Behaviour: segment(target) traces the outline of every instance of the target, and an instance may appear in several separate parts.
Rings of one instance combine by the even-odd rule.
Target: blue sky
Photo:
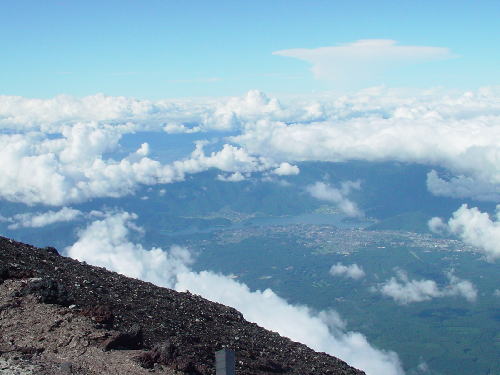
[[[0,94],[34,97],[49,97],[59,94],[80,96],[98,93],[156,99],[173,97],[238,95],[250,89],[258,89],[274,94],[311,92],[325,90],[341,91],[382,84],[392,87],[428,87],[441,86],[464,89],[500,84],[500,51],[500,1],[251,1],[91,1],[13,0],[1,2],[0,9]],[[348,44],[363,39],[390,39],[402,46],[423,46],[448,48],[449,57],[417,62],[407,59],[404,63],[364,76],[365,65],[359,64],[344,73],[342,82],[316,77],[310,70],[311,64],[300,59],[275,55],[275,51],[302,48],[308,49]]]

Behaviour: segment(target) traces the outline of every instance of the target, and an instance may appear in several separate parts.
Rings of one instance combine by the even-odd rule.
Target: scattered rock
[[[39,325],[49,321],[43,328],[33,328],[33,332],[41,329],[42,333],[27,342],[26,346],[47,347],[54,345],[51,341],[57,338],[59,345],[36,356],[56,355],[72,350],[76,357],[63,357],[75,363],[76,359],[101,357],[112,358],[129,355],[137,359],[123,371],[107,370],[104,362],[99,373],[87,370],[96,364],[79,362],[83,366],[80,373],[74,365],[71,370],[76,374],[108,374],[112,373],[143,374],[164,367],[163,373],[172,374],[176,371],[194,374],[215,375],[214,353],[224,347],[235,349],[237,358],[236,371],[239,375],[283,374],[292,375],[361,375],[365,373],[351,367],[341,360],[323,353],[318,353],[303,345],[264,329],[256,324],[247,322],[237,310],[217,303],[211,302],[191,293],[181,293],[117,274],[98,267],[93,267],[63,256],[54,256],[54,253],[0,237],[0,280],[5,280],[0,289],[6,291],[5,285],[15,282],[25,285],[18,297],[9,297],[4,301],[0,301],[1,311],[0,327],[17,327],[20,315],[29,313],[24,306],[30,298],[45,309],[58,309],[57,316],[40,316],[32,319]],[[16,330],[12,331],[12,337],[7,338],[0,328],[0,344],[12,340],[24,340]],[[88,322],[85,330],[75,330],[75,324],[81,324],[81,320]],[[4,318],[8,313],[17,321],[8,326]],[[123,364],[117,360],[112,368],[122,368]],[[58,363],[57,371],[51,370],[50,375],[62,373]],[[127,352],[145,349],[141,354]],[[20,307],[15,305],[19,299],[23,299]],[[78,307],[71,309],[65,307],[73,304]]]

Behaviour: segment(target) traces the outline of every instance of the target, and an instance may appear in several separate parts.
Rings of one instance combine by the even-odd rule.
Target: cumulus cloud
[[[242,122],[252,120],[263,116],[275,118],[289,118],[292,113],[282,110],[277,98],[269,98],[263,93],[254,89],[241,97],[189,100],[191,99],[150,101],[124,97],[115,97],[99,94],[78,98],[66,95],[60,95],[50,99],[37,99],[0,95],[0,129],[37,130],[56,132],[63,126],[80,122],[131,123],[136,130],[163,130],[169,133],[185,132],[190,133],[205,130],[226,130],[238,125]]]
[[[300,170],[298,166],[292,165],[286,162],[282,162],[277,168],[272,171],[272,173],[273,173],[280,176],[292,175],[296,175],[300,173]]]
[[[246,148],[249,152],[288,162],[307,161],[329,161],[333,162],[355,160],[378,161],[397,161],[439,166],[448,170],[450,176],[445,178],[432,171],[428,177],[428,189],[435,194],[458,197],[470,197],[479,199],[498,200],[500,193],[500,108],[497,91],[485,89],[456,94],[433,92],[408,93],[381,88],[374,88],[350,96],[332,97],[330,103],[320,98],[319,114],[314,120],[289,122],[264,119],[246,124],[242,134],[232,137],[232,141]]]
[[[314,185],[309,185],[306,189],[309,193],[309,194],[315,198],[333,203],[345,214],[351,217],[359,217],[363,216],[363,212],[358,208],[356,204],[347,198],[347,197],[352,190],[360,190],[360,181],[346,181],[342,182],[340,188],[335,188],[325,183],[317,181]]]
[[[148,149],[147,145],[143,145],[134,153],[120,160],[115,160],[105,157],[105,153],[116,148],[122,132],[118,127],[104,126],[92,123],[65,128],[61,137],[54,138],[38,133],[0,135],[0,162],[2,166],[2,175],[0,179],[0,197],[11,201],[32,204],[62,205],[74,202],[80,202],[95,197],[117,197],[133,192],[138,184],[151,184],[159,182],[171,182],[182,178],[182,172],[168,166],[164,166],[146,156]]]
[[[0,127],[24,129],[40,129],[53,131],[63,124],[94,121],[106,121],[118,119],[123,120],[140,116],[150,115],[156,112],[155,106],[150,102],[137,100],[132,98],[106,96],[101,94],[78,98],[65,95],[60,95],[50,99],[34,99],[15,96],[0,96]]]
[[[264,157],[250,155],[243,148],[225,144],[220,150],[205,155],[203,142],[198,142],[193,152],[187,158],[165,165],[149,157],[149,145],[145,142],[134,152],[118,160],[112,158],[106,155],[117,149],[122,135],[130,130],[127,125],[115,126],[96,123],[78,123],[72,126],[64,126],[60,137],[56,137],[37,132],[21,134],[0,134],[0,163],[2,167],[2,174],[0,178],[0,198],[15,202],[30,204],[64,205],[70,203],[81,202],[98,197],[120,197],[134,192],[139,185],[149,185],[174,182],[183,180],[186,174],[202,172],[213,167],[225,172],[251,173],[276,167],[276,163]]]
[[[449,283],[443,287],[439,287],[435,281],[423,279],[421,280],[410,280],[405,272],[401,270],[397,270],[397,276],[390,279],[371,289],[393,299],[398,303],[404,305],[411,303],[431,300],[433,298],[440,298],[450,296],[462,296],[470,302],[474,302],[477,297],[477,291],[475,287],[470,281],[461,279],[456,277],[451,270],[447,275]]]
[[[500,182],[497,155],[489,151],[499,149],[500,126],[494,126],[499,122],[500,118],[488,120],[488,124],[483,127],[480,122],[456,122],[452,120],[402,119],[393,117],[387,118],[366,116],[366,118],[355,118],[342,121],[329,121],[304,124],[286,124],[282,122],[261,121],[247,126],[244,133],[231,139],[246,147],[249,152],[283,160],[298,161],[320,160],[336,162],[350,160],[384,161],[392,160],[444,166],[453,171],[461,171],[478,180],[496,184]]]
[[[245,180],[245,176],[239,172],[237,172],[227,175],[218,175],[217,178],[218,180],[228,182],[239,182]]]
[[[96,220],[80,232],[78,241],[72,246],[66,249],[68,255],[77,259],[131,276],[182,291],[189,290],[211,300],[235,307],[242,312],[245,318],[294,340],[302,342],[316,350],[323,351],[339,357],[356,367],[365,370],[368,375],[400,375],[404,373],[397,355],[393,352],[389,352],[377,349],[370,345],[365,336],[357,332],[345,331],[345,324],[336,312],[332,311],[315,312],[306,306],[292,305],[269,289],[262,291],[252,291],[244,284],[236,281],[230,277],[208,271],[195,272],[190,269],[192,259],[188,250],[178,247],[172,247],[168,252],[157,248],[147,249],[129,240],[130,231],[141,230],[133,224],[136,215],[124,212],[108,214],[103,220]]]
[[[284,50],[273,52],[276,55],[295,58],[306,61],[312,65],[311,69],[316,79],[339,81],[351,81],[370,76],[395,66],[450,58],[452,55],[449,49],[440,47],[416,46],[399,46],[395,40],[379,39],[365,39],[337,46],[322,47],[310,49],[302,48]]]
[[[145,249],[139,244],[134,243],[129,240],[129,231],[142,231],[132,221],[138,217],[134,214],[120,211],[120,213],[110,214],[101,220],[94,221],[87,227],[79,232],[79,240],[66,250],[67,255],[78,260],[101,266],[128,276],[152,282],[158,285],[170,287],[175,284],[176,274],[188,271],[188,266],[192,261],[190,253],[186,249],[179,247],[171,247],[170,252],[166,252],[159,248]]]
[[[28,203],[67,204],[101,196],[112,197],[132,193],[138,184],[166,183],[181,180],[188,170],[200,170],[217,166],[224,155],[246,155],[256,171],[264,171],[263,165],[277,173],[296,172],[293,163],[304,161],[341,161],[354,160],[411,162],[440,167],[428,174],[427,183],[429,190],[437,195],[499,201],[500,193],[500,108],[499,91],[495,88],[483,88],[473,92],[451,92],[436,90],[398,90],[375,87],[344,96],[324,94],[307,97],[290,97],[282,101],[255,90],[238,97],[192,100],[143,101],[131,98],[105,96],[100,94],[83,98],[60,96],[50,99],[33,99],[9,96],[0,96],[0,160],[7,173],[0,177],[0,196],[6,199]],[[197,151],[200,157],[193,161],[180,160],[176,165],[163,165],[142,151],[117,160],[105,156],[119,149],[122,135],[146,130],[171,133],[184,132],[230,131],[236,135],[227,139],[227,144],[218,157],[218,161]],[[224,172],[246,174],[251,168],[247,163],[243,169]]]
[[[350,278],[355,279],[355,280],[363,278],[365,276],[365,272],[364,271],[361,267],[356,264],[346,265],[348,266],[341,264],[343,263],[339,262],[331,267],[329,273],[333,276],[342,276]]]
[[[215,107],[215,110],[205,117],[203,122],[204,126],[212,129],[227,130],[239,126],[243,123],[249,121],[254,121],[263,117],[282,118],[284,113],[279,102],[276,98],[270,98],[265,94],[257,90],[252,90],[242,97],[234,97],[225,102],[221,103]]]
[[[465,203],[454,213],[447,223],[440,218],[435,217],[430,220],[428,224],[430,229],[436,233],[443,234],[451,234],[460,238],[463,242],[476,247],[484,253],[489,261],[493,261],[500,257],[500,205],[497,205],[495,214],[492,219],[488,213],[481,212],[477,207],[469,208]]]
[[[481,178],[479,183],[476,177],[460,175],[446,179],[441,177],[434,169],[427,174],[427,179],[426,181],[428,190],[436,196],[441,196],[457,198],[472,198],[483,201],[498,201],[500,198],[500,192],[498,187],[498,183],[485,180]]]
[[[216,168],[225,172],[237,172],[244,173],[262,171],[272,168],[274,164],[271,160],[264,157],[254,156],[248,153],[245,149],[228,144],[225,144],[220,151],[210,153],[210,155],[206,155],[204,151],[205,142],[197,142],[196,147],[189,159],[174,162],[173,167],[177,170],[183,173],[197,173],[212,168]]]
[[[184,133],[196,133],[201,131],[201,128],[198,126],[192,127],[188,127],[183,124],[169,123],[164,126],[163,130],[167,133],[171,134]]]
[[[83,215],[81,211],[67,207],[64,207],[58,211],[49,211],[42,213],[37,212],[35,213],[29,213],[17,214],[5,220],[12,223],[8,225],[8,229],[31,228],[37,228],[60,222],[68,222],[76,219]]]
[[[60,205],[83,202],[93,198],[106,197],[119,197],[136,192],[137,186],[169,183],[183,180],[186,174],[197,173],[214,168],[230,174],[221,174],[221,179],[230,182],[238,181],[250,173],[273,169],[281,173],[295,173],[297,168],[285,163],[279,164],[267,158],[249,154],[242,148],[226,143],[220,150],[205,154],[203,142],[198,142],[191,155],[166,165],[150,157],[149,145],[145,142],[135,152],[115,160],[109,156],[112,152],[120,151],[120,140],[124,134],[145,130],[187,133],[210,129],[223,130],[234,125],[223,121],[225,117],[233,118],[238,123],[262,116],[270,116],[281,111],[280,102],[257,91],[251,91],[244,96],[222,100],[201,102],[183,101],[174,102],[164,101],[152,102],[120,97],[108,97],[100,94],[79,99],[63,96],[45,100],[0,96],[0,127],[9,130],[0,135],[0,163],[4,166],[0,180],[0,198],[31,205],[35,204]]]
[[[431,231],[437,234],[442,235],[446,234],[448,232],[448,228],[447,225],[441,218],[437,217],[432,217],[428,222],[428,226]]]

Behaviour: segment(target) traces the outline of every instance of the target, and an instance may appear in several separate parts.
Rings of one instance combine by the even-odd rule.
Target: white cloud
[[[62,137],[56,138],[37,133],[0,135],[0,163],[2,167],[2,175],[0,179],[0,197],[11,201],[32,204],[64,205],[68,203],[84,201],[96,197],[116,197],[131,193],[140,184],[165,183],[183,179],[183,171],[160,163],[147,157],[148,147],[145,143],[135,152],[120,160],[115,160],[105,157],[105,153],[115,149],[121,136],[121,128],[94,124],[79,124],[63,129]]]
[[[447,233],[448,229],[447,225],[442,219],[437,217],[432,217],[428,222],[428,226],[431,231],[437,234],[443,235]]]
[[[356,81],[362,78],[369,78],[375,74],[398,65],[412,64],[422,62],[445,59],[453,57],[449,49],[440,47],[416,46],[399,46],[395,40],[377,39],[365,39],[342,45],[316,48],[311,49],[301,48],[277,51],[272,54],[295,58],[309,62],[312,66],[311,70],[316,78],[322,80],[332,80],[338,82]]]
[[[338,189],[319,181],[312,185],[307,186],[306,190],[315,198],[334,203],[345,214],[352,217],[358,217],[363,216],[363,212],[358,208],[356,204],[347,198],[347,196],[353,189],[358,190],[360,189],[360,182],[347,181],[341,182],[341,187]]]
[[[418,371],[421,373],[429,373],[429,368],[428,364],[424,361],[421,361],[417,367]]]
[[[189,159],[174,162],[173,165],[177,170],[186,173],[197,173],[212,168],[216,168],[225,172],[237,172],[244,173],[260,171],[264,171],[271,168],[275,165],[271,160],[263,157],[254,156],[250,154],[244,149],[229,144],[225,144],[220,151],[210,153],[208,156],[204,153],[204,142],[197,142],[196,147]]]
[[[93,122],[122,123],[133,122],[136,129],[145,128],[160,128],[161,124],[191,122],[200,118],[210,107],[187,101],[169,101],[165,100],[154,102],[131,98],[106,96],[102,94],[98,94],[80,98],[64,95],[60,95],[50,99],[34,99],[15,96],[0,95],[0,129],[14,129],[26,131],[33,130],[40,130],[44,132],[59,132],[61,127],[81,122]]]
[[[227,130],[237,126],[244,122],[264,117],[277,118],[291,118],[292,113],[297,114],[296,110],[283,110],[277,98],[269,98],[263,93],[257,90],[252,90],[241,97],[206,99],[179,99],[151,101],[132,98],[107,96],[100,94],[79,98],[66,95],[60,95],[50,99],[35,99],[4,95],[0,96],[0,128],[23,130],[38,130],[56,132],[63,126],[80,122],[131,123],[135,129],[163,130],[169,133],[184,132],[190,133],[209,129],[214,130]]]
[[[218,175],[217,178],[218,180],[228,182],[239,182],[245,180],[245,176],[239,172],[236,172],[229,175]]]
[[[184,133],[196,133],[201,131],[201,128],[197,126],[195,127],[188,127],[183,124],[169,123],[164,126],[163,130],[167,133],[171,134]]]
[[[333,276],[342,276],[351,278],[356,280],[362,278],[366,275],[364,271],[361,267],[356,264],[347,265],[347,266],[339,262],[331,267],[329,272]]]
[[[14,129],[20,131],[40,130],[44,132],[59,132],[61,127],[81,122],[95,122],[113,124],[129,124],[136,131],[142,130],[165,131],[169,133],[191,133],[212,130],[231,130],[239,127],[247,122],[265,118],[286,121],[304,121],[323,115],[317,103],[308,103],[304,105],[292,105],[285,107],[275,98],[271,98],[257,90],[251,90],[240,97],[189,99],[178,99],[151,101],[122,97],[114,97],[98,94],[80,98],[62,95],[49,99],[35,99],[13,96],[0,95],[0,129]]]
[[[0,178],[0,196],[7,200],[60,205],[102,196],[112,197],[132,193],[139,184],[167,183],[182,180],[183,174],[223,165],[231,173],[274,169],[275,173],[296,172],[295,168],[284,167],[300,161],[341,161],[352,160],[385,161],[390,160],[422,164],[445,168],[447,173],[430,172],[427,179],[428,189],[438,195],[498,201],[500,194],[500,104],[498,88],[485,88],[472,92],[452,92],[440,90],[398,90],[376,87],[345,96],[327,94],[305,97],[289,97],[287,101],[281,101],[254,90],[240,97],[191,100],[162,100],[153,102],[121,97],[110,97],[99,94],[83,98],[60,96],[50,99],[32,99],[0,95],[0,128],[5,130],[0,136],[0,161],[6,172]],[[111,152],[119,150],[122,135],[144,130],[161,132],[230,131],[236,134],[216,156],[198,154],[176,164],[163,165],[147,155],[147,150],[116,160],[106,157]],[[244,156],[246,160],[241,171],[234,166]],[[225,164],[221,161],[224,156],[234,157]]]
[[[282,162],[277,168],[272,171],[272,173],[273,173],[280,176],[293,175],[297,175],[301,172],[298,166],[292,165],[286,162]]]
[[[496,289],[493,294],[495,295],[493,296],[500,297],[500,289]]]
[[[398,269],[397,275],[373,288],[372,290],[392,298],[398,303],[404,305],[411,303],[431,300],[433,298],[440,298],[450,296],[462,296],[470,302],[474,302],[477,297],[477,291],[473,284],[469,281],[460,279],[450,272],[446,275],[449,281],[448,285],[441,287],[433,280],[410,280],[404,271]]]
[[[60,95],[50,99],[35,99],[13,96],[0,96],[0,127],[28,129],[56,130],[63,124],[94,121],[124,120],[132,118],[139,118],[153,115],[159,108],[152,103],[131,98],[106,96],[102,93],[82,98],[77,98],[66,95]]]
[[[104,219],[94,221],[87,227],[79,232],[79,240],[66,250],[67,255],[78,260],[101,266],[128,276],[151,282],[163,286],[172,287],[175,283],[177,274],[188,271],[188,266],[192,262],[190,254],[186,249],[178,247],[172,247],[169,253],[158,248],[144,249],[142,245],[130,242],[128,238],[130,230],[141,230],[134,225],[133,221],[138,216],[125,212],[106,215]]]
[[[459,237],[463,242],[476,247],[484,253],[489,261],[493,261],[500,257],[500,204],[496,208],[496,213],[492,221],[488,214],[480,211],[477,207],[470,208],[465,204],[458,209],[446,223],[441,218],[432,218],[428,225],[431,230],[441,234],[446,233],[452,234]]]
[[[279,101],[275,98],[270,98],[262,92],[257,90],[251,90],[241,97],[232,97],[225,101],[220,102],[215,105],[212,111],[208,112],[203,119],[204,128],[222,130],[227,130],[239,127],[247,122],[255,121],[262,118],[271,118],[275,119],[290,118],[290,112],[283,109]],[[296,111],[292,111],[294,114]]]
[[[369,375],[404,374],[396,353],[378,350],[369,344],[365,336],[357,332],[345,332],[337,319],[332,319],[324,312],[319,314],[304,306],[290,304],[278,296],[270,289],[252,292],[247,286],[225,276],[204,271],[199,273],[180,274],[176,288],[183,290],[187,289],[214,301],[232,306],[242,312],[245,318],[266,328],[277,332],[296,341],[301,342],[318,351],[322,351],[338,357],[355,367],[363,370]]]
[[[404,373],[398,358],[394,352],[388,352],[377,349],[370,345],[365,337],[358,332],[345,332],[345,324],[336,312],[328,311],[317,313],[305,306],[291,305],[269,289],[262,291],[252,291],[244,284],[238,282],[227,276],[208,271],[194,272],[188,267],[192,261],[188,250],[173,246],[168,252],[157,248],[149,250],[129,240],[129,231],[138,229],[132,222],[137,216],[124,212],[107,215],[104,219],[95,221],[79,233],[79,239],[75,244],[66,250],[68,255],[77,259],[134,277],[179,290],[189,290],[211,300],[237,308],[247,319],[290,338],[304,343],[314,349],[340,357],[356,367],[365,370],[368,375],[400,375]]]
[[[78,210],[67,207],[63,207],[58,211],[49,211],[42,213],[31,213],[17,214],[6,220],[13,224],[8,225],[8,229],[16,229],[28,227],[33,228],[43,227],[52,224],[60,222],[67,222],[72,221],[83,215],[82,212]]]
[[[150,185],[162,183],[170,183],[183,180],[186,174],[202,172],[211,168],[217,168],[224,172],[247,173],[262,171],[276,167],[276,163],[263,157],[249,155],[243,148],[226,144],[218,151],[205,155],[202,142],[198,142],[195,149],[188,158],[165,165],[149,157],[149,145],[145,142],[134,152],[118,160],[105,156],[110,152],[116,150],[123,133],[130,131],[129,126],[113,126],[94,123],[78,123],[72,126],[64,126],[60,137],[49,136],[41,133],[11,134],[0,134],[0,163],[2,167],[2,174],[0,178],[0,198],[15,202],[30,204],[64,205],[70,203],[81,202],[98,197],[118,197],[133,193],[140,184]]]
[[[352,96],[332,97],[329,102],[324,98],[320,98],[321,108],[315,120],[304,122],[298,120],[292,123],[267,119],[247,123],[240,135],[232,137],[232,141],[246,148],[248,152],[277,160],[285,160],[289,162],[308,161],[329,161],[334,162],[354,160],[379,161],[398,161],[443,167],[447,169],[451,177],[439,180],[436,172],[430,172],[428,179],[429,189],[437,194],[495,200],[500,196],[500,104],[498,93],[494,90],[481,90],[456,94],[433,92],[408,93],[380,88],[362,91]],[[452,189],[452,185],[460,185],[460,190]]]
[[[498,201],[500,198],[500,190],[497,182],[490,182],[490,181],[469,176],[460,175],[447,180],[440,177],[436,171],[432,170],[427,175],[427,179],[426,181],[428,190],[436,196],[441,196],[457,198],[472,198],[483,201]]]

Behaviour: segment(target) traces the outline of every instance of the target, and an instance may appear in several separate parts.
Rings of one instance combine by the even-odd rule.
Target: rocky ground
[[[0,237],[0,374],[138,374],[214,374],[214,352],[226,347],[236,350],[236,369],[238,375],[268,374],[327,375],[360,375],[364,373],[349,366],[344,362],[324,353],[317,353],[307,347],[246,321],[238,311],[191,294],[178,292],[126,277],[61,256],[52,248],[40,249]]]

